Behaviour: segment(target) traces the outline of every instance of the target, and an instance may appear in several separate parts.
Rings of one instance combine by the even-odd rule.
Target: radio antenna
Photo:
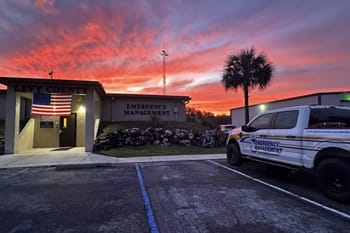
[[[164,42],[164,46],[162,52],[161,50],[161,55],[163,58],[163,94],[166,95],[166,59],[168,56],[168,54],[166,50],[166,46]]]

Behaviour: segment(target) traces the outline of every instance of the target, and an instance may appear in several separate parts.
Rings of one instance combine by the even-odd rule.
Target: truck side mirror
[[[249,132],[249,129],[250,127],[246,125],[244,125],[241,127],[242,131]]]
[[[248,132],[252,132],[257,131],[257,128],[246,125],[243,125],[241,128],[242,131]]]

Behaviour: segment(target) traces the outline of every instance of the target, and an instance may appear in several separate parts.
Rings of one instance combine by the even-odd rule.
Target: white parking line
[[[259,183],[269,187],[277,190],[291,196],[299,199],[316,206],[328,211],[329,211],[334,214],[338,215],[349,220],[350,220],[350,215],[346,213],[337,210],[324,205],[314,201],[307,198],[291,192],[261,180],[253,177],[241,172],[221,164],[211,160],[206,160],[209,162],[215,165],[223,168],[230,171],[245,177]]]

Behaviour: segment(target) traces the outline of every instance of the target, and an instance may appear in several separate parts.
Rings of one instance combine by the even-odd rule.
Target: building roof
[[[0,77],[0,83],[6,85],[14,85],[18,84],[25,85],[36,85],[34,84],[46,86],[48,85],[55,86],[70,86],[89,87],[94,87],[100,94],[101,95],[105,95],[105,91],[102,85],[97,81],[76,80],[58,79],[31,78],[15,77]]]
[[[109,93],[106,95],[111,97],[118,98],[141,98],[139,97],[151,99],[152,98],[173,99],[183,100],[185,101],[189,101],[192,99],[188,96],[182,96],[164,95],[159,95],[141,94],[130,94],[124,93],[126,94],[120,93]]]
[[[183,96],[161,95],[135,94],[128,94],[110,93],[106,93],[103,87],[100,82],[96,81],[76,80],[59,79],[37,78],[12,77],[11,77],[0,77],[0,83],[6,85],[14,85],[18,84],[31,86],[34,85],[41,85],[45,86],[49,85],[60,86],[69,86],[90,87],[94,87],[102,97],[103,96],[118,98],[158,98],[165,99],[182,100],[186,102],[190,101],[192,99],[188,96]]]
[[[344,91],[340,91],[338,92],[323,92],[310,94],[299,96],[288,98],[277,100],[272,101],[268,102],[255,104],[251,105],[249,105],[249,107],[256,106],[262,104],[268,104],[281,102],[289,100],[293,100],[303,98],[315,96],[329,95],[336,94],[345,94],[350,93],[350,91],[348,92]],[[244,108],[244,106],[240,107],[232,108],[229,110],[234,110]]]

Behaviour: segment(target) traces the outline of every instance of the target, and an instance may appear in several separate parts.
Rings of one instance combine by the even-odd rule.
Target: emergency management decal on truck
[[[251,148],[251,152],[255,153],[259,152],[260,153],[270,154],[277,155],[281,154],[281,153],[283,149],[280,145],[280,142],[275,140],[269,140],[265,139],[257,138],[253,135],[250,135],[250,138],[249,136],[245,136],[240,139],[240,143],[245,143],[245,144],[249,143]]]
[[[281,153],[283,148],[278,145],[281,144],[277,141],[267,140],[256,139],[252,138],[251,140],[252,142],[251,146],[251,150],[253,153],[257,153],[258,152],[272,154],[277,155]]]

